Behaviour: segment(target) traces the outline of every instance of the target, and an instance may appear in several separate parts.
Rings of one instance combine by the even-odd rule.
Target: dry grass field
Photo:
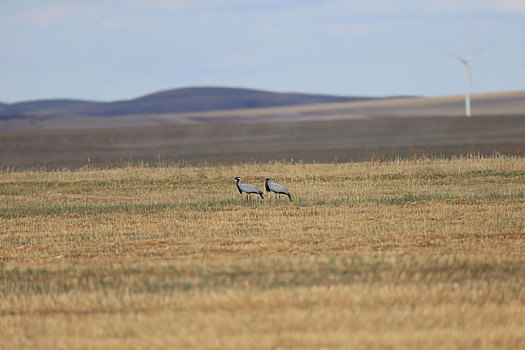
[[[525,158],[502,157],[472,158],[328,164],[250,164],[214,167],[141,167],[47,171],[0,171],[0,348],[65,348],[197,348],[302,348],[525,349]],[[293,202],[267,195],[265,200],[245,201],[236,190],[233,178],[237,175],[263,189],[263,176],[269,176],[288,187],[295,197]]]

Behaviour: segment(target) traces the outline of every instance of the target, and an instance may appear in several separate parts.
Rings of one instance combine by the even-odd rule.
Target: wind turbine
[[[457,55],[450,53],[449,54],[453,57],[457,59],[464,64],[465,68],[465,75],[466,73],[465,80],[465,115],[470,118],[471,114],[470,91],[470,86],[472,83],[472,76],[470,68],[470,62],[476,57],[480,50],[479,49],[467,59]]]

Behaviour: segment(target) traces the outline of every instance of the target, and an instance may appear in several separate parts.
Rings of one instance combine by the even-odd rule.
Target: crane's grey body
[[[273,182],[269,182],[270,178],[266,176],[265,181],[265,187],[267,192],[273,192],[277,195],[278,194],[282,194],[287,195],[291,202],[291,193],[283,186],[277,183]]]
[[[250,194],[254,193],[259,195],[262,199],[264,199],[263,192],[253,185],[249,184],[239,184],[240,178],[238,177],[235,178],[236,182],[236,185],[241,195],[243,192],[247,194],[247,199],[250,198]]]

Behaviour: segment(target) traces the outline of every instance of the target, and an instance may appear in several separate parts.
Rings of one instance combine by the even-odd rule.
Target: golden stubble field
[[[434,349],[525,348],[525,158],[483,158],[473,157],[450,160],[426,160],[332,164],[252,164],[217,167],[135,167],[100,170],[0,172],[0,348],[250,348],[425,348]],[[286,186],[294,196],[294,201],[267,199],[247,202],[234,187],[235,175],[262,188],[265,175]]]

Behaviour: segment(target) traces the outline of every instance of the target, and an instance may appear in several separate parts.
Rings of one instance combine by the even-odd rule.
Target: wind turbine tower
[[[476,57],[480,50],[477,50],[472,56],[467,59],[457,55],[450,53],[450,55],[457,59],[464,64],[465,70],[465,115],[470,118],[471,115],[470,91],[470,86],[472,82],[472,76],[470,68],[470,61]]]

